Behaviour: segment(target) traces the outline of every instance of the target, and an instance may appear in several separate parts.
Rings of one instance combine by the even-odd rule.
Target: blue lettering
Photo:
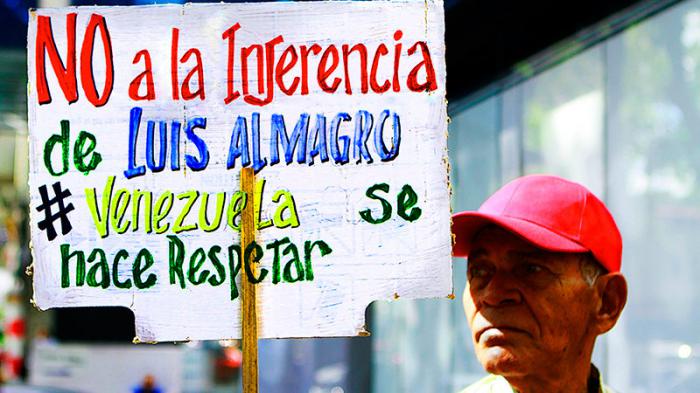
[[[379,154],[382,162],[390,161],[394,159],[398,156],[401,137],[400,119],[397,113],[393,113],[393,128],[392,145],[391,150],[387,150],[383,138],[383,130],[385,121],[390,116],[390,111],[387,109],[381,112],[378,122],[375,127],[374,134],[374,141],[376,150]]]
[[[373,116],[365,110],[359,110],[356,117],[354,140],[353,156],[359,164],[363,159],[368,163],[372,163],[373,161],[369,152],[366,144],[373,125]]]
[[[159,121],[159,159],[157,164],[156,164],[154,155],[155,121],[147,121],[147,128],[146,157],[148,168],[153,172],[159,172],[163,170],[165,166],[167,149],[166,145],[167,133],[167,123],[163,121]]]
[[[172,121],[171,126],[171,170],[176,171],[180,169],[180,162],[179,147],[181,124],[179,121]]]
[[[349,114],[342,112],[336,115],[332,121],[330,131],[330,144],[331,154],[335,162],[341,164],[345,164],[349,162],[349,156],[348,158],[350,139],[347,135],[338,137],[338,131],[341,121],[349,122],[352,119]],[[340,152],[338,142],[342,140],[343,150],[342,155]]]
[[[227,169],[235,168],[235,162],[238,157],[241,157],[242,161],[242,166],[246,167],[250,165],[250,161],[248,143],[246,118],[242,116],[238,116],[231,137],[229,152],[227,163]]]
[[[145,174],[145,166],[142,165],[137,167],[135,153],[142,110],[140,107],[133,107],[130,112],[129,137],[128,169],[124,171],[124,176],[128,179]]]
[[[281,140],[285,153],[285,161],[288,166],[293,160],[294,150],[299,146],[297,154],[297,159],[298,163],[304,163],[306,159],[306,151],[309,117],[308,113],[302,113],[293,131],[291,138],[287,135],[283,116],[280,114],[273,114],[271,120],[270,158],[270,166],[280,162],[279,157],[278,144]]]
[[[260,135],[259,131],[260,121],[260,114],[255,111],[252,115],[252,134],[253,156],[253,168],[255,173],[257,173],[267,165],[267,160],[264,158],[261,159],[260,154]]]
[[[209,160],[209,153],[206,144],[194,131],[195,128],[206,128],[206,118],[196,117],[188,121],[185,133],[188,139],[194,144],[198,151],[199,159],[189,154],[185,154],[185,161],[188,167],[189,167],[194,171],[200,171],[206,168]]]
[[[326,162],[329,160],[326,141],[326,120],[325,116],[321,114],[317,114],[316,125],[312,134],[308,136],[309,150],[309,165],[313,165],[315,156],[319,155],[322,162]]]

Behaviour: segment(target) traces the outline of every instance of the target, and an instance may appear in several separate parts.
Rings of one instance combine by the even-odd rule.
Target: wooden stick
[[[243,360],[242,380],[244,393],[258,393],[258,325],[256,285],[249,281],[246,274],[241,274],[242,302],[241,308]],[[255,239],[255,211],[254,206],[255,176],[252,168],[242,168],[241,173],[241,190],[245,193],[247,202],[242,213],[241,224],[241,254],[245,262],[245,250]],[[252,264],[253,274],[257,276],[256,266]]]

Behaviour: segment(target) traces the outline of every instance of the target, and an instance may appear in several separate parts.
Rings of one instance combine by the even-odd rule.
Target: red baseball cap
[[[622,239],[614,219],[601,200],[583,186],[556,176],[544,175],[529,175],[514,180],[504,186],[487,199],[477,211],[466,211],[454,214],[452,218],[452,233],[456,236],[452,254],[457,257],[468,257],[473,237],[485,226],[495,224],[521,237],[540,248],[556,252],[591,252],[598,262],[610,272],[619,272],[621,267]]]

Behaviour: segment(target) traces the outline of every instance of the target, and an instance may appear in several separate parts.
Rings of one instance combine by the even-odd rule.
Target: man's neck
[[[598,392],[597,385],[597,379],[591,387],[588,379],[598,378],[597,372],[593,372],[592,364],[588,363],[587,366],[573,367],[565,369],[551,370],[544,370],[544,375],[517,377],[506,377],[509,383],[517,393],[588,393],[590,388],[595,388],[594,392]]]

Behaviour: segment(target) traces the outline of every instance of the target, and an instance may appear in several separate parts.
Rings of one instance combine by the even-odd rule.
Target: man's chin
[[[499,346],[494,346],[480,349],[477,354],[480,362],[484,368],[488,373],[505,376],[513,375],[513,376],[527,373],[526,364],[515,354],[508,348]]]

